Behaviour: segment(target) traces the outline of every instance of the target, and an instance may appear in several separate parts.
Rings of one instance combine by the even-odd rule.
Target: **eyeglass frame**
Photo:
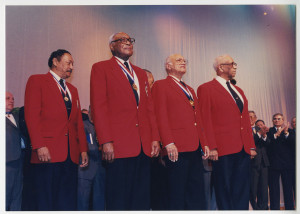
[[[110,41],[112,42],[110,43],[115,42],[121,41],[122,44],[127,44],[128,41],[130,44],[134,44],[135,43],[135,39],[134,38],[130,38],[122,37],[122,38],[114,40],[115,41]]]
[[[175,62],[178,63],[178,64],[184,62],[182,63],[188,64],[188,60],[186,59],[181,58],[179,59],[175,59]]]
[[[233,68],[233,66],[237,67],[237,63],[235,62],[231,62],[233,63],[223,63],[219,65],[231,65]]]

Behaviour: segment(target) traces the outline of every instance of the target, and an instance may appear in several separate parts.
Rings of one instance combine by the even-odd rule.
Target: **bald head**
[[[11,112],[13,110],[14,106],[14,97],[12,93],[7,91],[6,92],[6,112]]]
[[[176,77],[179,79],[183,78],[182,77],[186,72],[186,68],[187,60],[185,60],[183,56],[179,54],[173,54],[168,57],[167,58],[165,64],[165,68],[167,73]]]
[[[218,76],[222,77],[223,78],[228,81],[234,78],[236,74],[237,64],[236,64],[231,56],[227,54],[220,56],[218,56],[214,61],[213,66]]]

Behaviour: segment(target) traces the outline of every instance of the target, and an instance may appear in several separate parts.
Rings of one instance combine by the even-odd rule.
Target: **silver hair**
[[[119,34],[121,32],[116,33],[112,34],[109,38],[109,46],[111,44],[114,39],[115,35]]]
[[[165,66],[165,69],[168,74],[167,65],[168,64],[172,64],[171,59],[170,61],[171,56],[173,56],[173,54],[171,55],[166,58],[164,66]]]
[[[230,55],[226,54],[219,56],[216,58],[215,59],[213,65],[215,71],[219,70],[218,69],[219,64],[220,66],[219,62],[224,60],[224,58],[231,57]]]

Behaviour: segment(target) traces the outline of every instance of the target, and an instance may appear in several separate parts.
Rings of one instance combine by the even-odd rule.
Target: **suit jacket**
[[[31,140],[32,150],[31,163],[41,163],[38,159],[36,149],[43,147],[48,147],[51,157],[51,162],[62,162],[67,159],[68,151],[68,140],[70,147],[70,155],[73,162],[77,164],[79,163],[79,157],[81,152],[87,152],[88,149],[82,121],[81,110],[77,89],[73,85],[66,83],[72,97],[72,107],[69,119],[68,116],[67,111],[61,92],[58,87],[56,82],[50,72],[46,74],[32,75],[28,80],[25,93],[25,119]]]
[[[193,96],[195,108],[192,107],[188,99],[185,94],[179,86],[174,81],[169,75],[166,79],[162,80],[156,81],[153,86],[152,91],[155,109],[160,136],[162,141],[163,147],[174,142],[179,152],[188,152],[198,150],[200,140],[202,147],[207,146],[207,142],[205,136],[201,119],[200,118],[198,102],[196,95],[194,91],[191,87],[187,86]]]
[[[93,180],[96,175],[97,172],[99,167],[102,163],[102,160],[101,151],[99,151],[99,144],[98,144],[95,131],[94,126],[90,121],[89,119],[83,121],[84,125],[84,128],[88,144],[88,148],[89,150],[88,154],[89,158],[89,163],[87,167],[79,167],[78,170],[78,177],[83,179],[92,180]],[[93,144],[90,139],[90,134],[92,137]]]
[[[93,114],[93,119],[97,136],[100,144],[103,144],[111,141],[113,142],[115,158],[137,157],[141,150],[141,142],[144,153],[149,156],[151,155],[151,145],[153,140],[159,140],[159,136],[156,123],[150,89],[145,71],[131,64],[139,80],[140,94],[139,104],[138,109],[132,88],[128,80],[114,57],[109,60],[103,61],[96,63],[92,66],[90,90],[91,94],[91,106]]]
[[[260,167],[263,163],[263,166],[267,167],[270,165],[267,153],[267,146],[270,142],[270,139],[267,137],[266,141],[265,141],[256,134],[253,135],[254,139],[256,148],[257,155],[251,161],[251,166],[254,167]]]
[[[291,143],[289,140],[290,135],[287,139],[283,131],[280,136],[275,139],[273,135],[277,132],[275,127],[270,128],[268,133],[268,137],[271,141],[267,149],[268,154],[270,162],[270,168],[273,169],[278,170],[289,169],[293,169],[294,164],[293,159],[293,152],[295,152],[291,150]],[[288,132],[291,132],[290,128]]]
[[[8,162],[20,159],[21,157],[21,141],[22,135],[19,126],[19,117],[17,113],[12,113],[17,125],[17,128],[7,117],[6,120],[6,162]]]
[[[234,86],[242,96],[244,101],[243,111],[241,113],[237,105],[228,91],[215,79],[211,81],[203,84],[199,86],[197,92],[202,119],[205,124],[204,129],[210,149],[216,148],[219,156],[222,156],[237,153],[241,151],[243,147],[246,153],[250,154],[250,148],[255,148],[248,111],[248,102],[242,90],[238,87]]]

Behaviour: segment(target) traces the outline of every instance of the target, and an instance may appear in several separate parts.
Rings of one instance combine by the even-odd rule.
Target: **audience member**
[[[82,116],[83,121],[90,119],[89,118],[88,114],[89,116],[89,111],[87,109],[83,109],[81,110]]]
[[[146,72],[148,80],[148,81],[150,88],[151,89],[154,83],[154,78],[151,72],[152,71],[150,71],[146,69],[142,69]]]
[[[292,174],[293,183],[292,181],[293,188],[294,202],[296,202],[296,117],[293,117],[291,121],[291,125],[292,129],[290,131],[290,144],[292,153],[293,165],[293,176]]]
[[[152,106],[151,93],[145,71],[129,62],[129,58],[133,55],[133,43],[136,41],[126,33],[120,32],[112,35],[109,39],[109,46],[113,56],[110,60],[103,61],[96,63],[92,66],[91,77],[91,106],[96,132],[100,145],[103,145],[102,155],[103,159],[107,161],[106,175],[106,206],[107,210],[150,210],[150,156],[158,156],[160,149],[159,142],[159,136],[157,128],[156,121]]]
[[[77,177],[78,171],[77,167],[80,155],[82,160],[80,166],[85,167],[88,163],[87,149],[88,150],[81,114],[81,110],[78,93],[76,88],[65,81],[71,74],[73,70],[73,59],[70,53],[65,50],[60,49],[51,53],[48,63],[50,70],[47,74],[32,75],[28,80],[25,93],[25,118],[31,140],[32,148],[31,162],[34,163],[34,183],[37,193],[36,201],[38,210],[52,211],[55,210],[77,210]]]
[[[83,168],[78,166],[78,210],[89,210],[91,201],[91,210],[105,210],[105,169],[102,163],[102,156],[93,123],[92,116],[90,108],[89,109],[88,120],[83,121],[84,125],[85,132],[88,144],[89,152],[88,150],[89,161],[89,165]]]
[[[251,161],[251,179],[250,198],[250,202],[254,210],[268,210],[268,172],[269,162],[267,154],[267,146],[270,141],[267,137],[267,133],[269,130],[265,125],[264,120],[256,120],[255,125],[256,129],[254,129],[256,133],[253,133],[256,149],[257,155]],[[251,121],[251,113],[249,113]]]
[[[218,209],[223,210],[249,210],[250,182],[250,157],[252,158],[256,155],[255,148],[248,112],[248,102],[242,90],[239,87],[231,85],[230,80],[235,77],[237,66],[232,57],[228,55],[224,55],[216,58],[214,64],[214,68],[217,74],[215,79],[198,87],[197,91],[200,107],[200,113],[203,120],[206,124],[204,129],[210,150],[210,159],[213,160],[214,182]]]
[[[277,113],[273,115],[273,127],[269,129],[268,136],[269,140],[270,138],[270,143],[267,149],[268,154],[270,163],[269,172],[269,184],[270,206],[271,210],[280,210],[280,182],[279,178],[281,177],[284,198],[285,210],[293,210],[294,206],[292,189],[293,175],[293,151],[291,151],[290,143],[288,139],[291,130],[288,128],[289,124],[284,125],[284,118],[281,113]]]
[[[7,91],[6,94],[6,115],[5,113],[6,121],[6,211],[21,211],[22,197],[23,175],[23,160],[24,152],[21,150],[25,148],[25,145],[20,128],[19,123],[19,118],[18,114],[12,111],[14,107],[14,98],[13,94]]]

